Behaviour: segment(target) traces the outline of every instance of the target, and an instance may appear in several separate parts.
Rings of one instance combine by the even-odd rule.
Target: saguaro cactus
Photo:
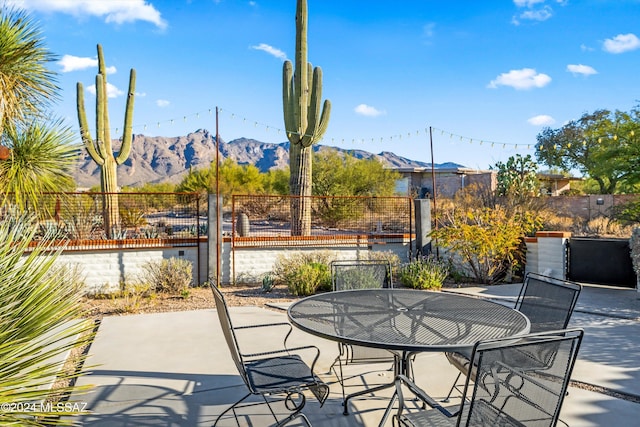
[[[292,235],[309,235],[311,230],[311,207],[310,200],[312,184],[312,144],[321,139],[327,128],[329,120],[331,105],[329,100],[325,100],[321,108],[322,88],[322,72],[320,67],[313,68],[311,64],[307,62],[307,31],[308,9],[306,0],[298,0],[296,14],[296,34],[295,73],[291,61],[285,61],[283,68],[283,99],[284,121],[288,139],[290,143],[290,193],[293,197],[291,204],[291,213],[292,217],[291,230]]]
[[[107,80],[106,69],[101,45],[97,44],[98,58],[98,73],[95,80],[96,92],[96,139],[91,138],[84,105],[84,91],[82,83],[77,82],[77,110],[82,140],[91,158],[101,167],[101,190],[104,194],[103,204],[104,210],[105,232],[110,238],[113,227],[119,224],[119,215],[117,193],[118,192],[116,166],[125,162],[130,153],[132,140],[132,128],[136,74],[135,69],[130,69],[130,75],[122,140],[121,146],[117,156],[113,153],[110,132],[107,89]]]

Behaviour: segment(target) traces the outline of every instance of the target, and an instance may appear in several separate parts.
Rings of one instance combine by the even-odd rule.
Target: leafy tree
[[[271,171],[265,174],[260,172],[255,165],[239,165],[233,160],[227,157],[219,167],[219,181],[220,193],[225,199],[229,199],[232,194],[266,194],[276,189],[279,194],[286,194],[286,183],[289,175],[284,171]],[[204,192],[215,193],[216,188],[215,163],[208,168],[190,171],[181,183],[177,186],[176,191],[185,192]]]
[[[537,195],[539,191],[539,181],[537,175],[537,165],[530,155],[523,157],[519,155],[509,157],[506,163],[498,162],[494,165],[497,172],[497,190],[498,196],[511,196],[518,199],[526,198]]]
[[[323,150],[315,154],[313,174],[313,194],[319,196],[394,196],[396,181],[401,178],[400,174],[384,167],[382,163],[376,159],[357,159],[351,155],[342,156],[335,150]]]
[[[640,173],[636,171],[640,168],[640,113],[637,106],[629,113],[618,111],[613,113],[607,110],[598,110],[592,113],[586,113],[579,120],[570,122],[559,129],[546,128],[537,137],[536,154],[537,160],[551,167],[558,167],[566,171],[576,169],[597,182],[600,194],[611,194],[617,192],[623,186],[633,186],[640,181]]]
[[[13,128],[24,122],[30,122],[33,116],[38,114],[49,102],[55,99],[58,89],[55,79],[55,73],[47,69],[47,64],[57,59],[44,45],[44,38],[34,20],[24,11],[7,7],[0,7],[0,135],[6,128]]]

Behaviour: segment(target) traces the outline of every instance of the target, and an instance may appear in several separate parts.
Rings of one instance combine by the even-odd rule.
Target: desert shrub
[[[144,301],[155,296],[149,283],[141,283],[122,283],[120,292],[110,294],[112,299],[115,312],[122,313],[138,313],[143,302]]]
[[[580,234],[583,234],[588,236],[613,237],[629,237],[631,234],[631,228],[623,226],[616,220],[605,217],[598,217],[588,221],[585,225]]]
[[[447,263],[439,260],[432,256],[428,256],[414,260],[402,266],[399,273],[401,283],[406,286],[416,289],[440,289],[448,274],[448,267]]]
[[[158,292],[164,292],[177,295],[182,295],[192,283],[192,263],[184,258],[175,258],[164,259],[157,261],[150,261],[143,265],[143,273],[140,278],[140,281],[149,285],[151,290]]]
[[[319,290],[331,290],[331,280],[329,268],[326,264],[315,262],[310,263],[301,265],[291,276],[288,285],[288,289],[293,295],[304,296],[312,295]]]
[[[471,276],[479,283],[493,284],[504,278],[505,274],[510,271],[516,266],[522,239],[531,223],[516,215],[508,214],[507,210],[498,206],[494,208],[478,208],[465,211],[457,209],[450,215],[448,225],[431,232],[432,238],[451,253],[451,258],[457,271],[469,271]]]
[[[296,295],[309,295],[314,293],[319,290],[331,290],[331,281],[329,267],[330,261],[336,256],[328,251],[312,251],[308,252],[297,252],[289,255],[280,253],[274,265],[273,276],[275,283],[286,285],[291,292]]]

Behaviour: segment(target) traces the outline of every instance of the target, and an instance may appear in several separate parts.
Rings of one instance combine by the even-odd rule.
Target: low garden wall
[[[171,258],[180,258],[190,261],[193,266],[193,284],[204,284],[209,278],[209,262],[215,263],[215,259],[209,260],[207,239],[201,237],[199,246],[122,248],[66,251],[61,254],[56,261],[56,265],[74,268],[82,276],[88,293],[111,292],[121,289],[121,282],[133,283],[144,273],[143,266],[148,262]],[[341,246],[324,246],[286,248],[282,247],[252,248],[232,249],[230,238],[224,238],[221,256],[221,280],[223,284],[260,282],[264,276],[272,272],[275,262],[280,254],[293,255],[297,253],[322,250],[334,254],[336,259],[364,258],[367,251],[390,251],[398,255],[402,263],[409,260],[409,242],[389,244],[384,243]]]

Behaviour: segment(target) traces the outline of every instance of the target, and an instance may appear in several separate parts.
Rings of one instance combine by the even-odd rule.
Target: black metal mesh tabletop
[[[529,320],[516,310],[489,301],[447,293],[399,289],[368,289],[324,293],[305,298],[292,304],[288,310],[288,315],[293,325],[309,333],[332,340],[354,344],[400,351],[460,351],[471,348],[477,341],[526,334],[529,330]]]

